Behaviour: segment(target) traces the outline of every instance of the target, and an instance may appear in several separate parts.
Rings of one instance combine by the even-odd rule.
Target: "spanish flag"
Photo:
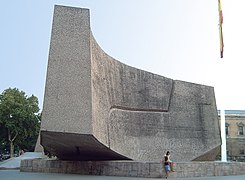
[[[219,27],[220,41],[220,57],[223,58],[224,45],[223,40],[222,23],[223,25],[223,15],[222,11],[221,0],[218,0],[218,4],[219,18]]]

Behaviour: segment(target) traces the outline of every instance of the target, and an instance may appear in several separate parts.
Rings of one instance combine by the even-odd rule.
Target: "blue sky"
[[[91,15],[91,25],[93,34],[104,51],[116,59],[126,64],[170,78],[206,85],[214,86],[217,105],[218,109],[245,109],[245,86],[243,78],[245,74],[244,69],[243,43],[245,39],[244,10],[245,0],[223,0],[223,10],[224,22],[223,26],[224,38],[224,58],[220,60],[219,53],[218,5],[216,0],[102,0],[52,0],[44,1],[22,0],[10,0],[1,2],[0,17],[1,21],[0,36],[1,41],[0,48],[1,67],[0,76],[0,92],[10,87],[16,87],[29,95],[33,94],[38,97],[41,110],[43,101],[47,67],[53,10],[55,4],[89,8]]]

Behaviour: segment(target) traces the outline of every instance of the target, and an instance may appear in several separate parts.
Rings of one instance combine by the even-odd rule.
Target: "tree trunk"
[[[10,144],[10,156],[11,158],[14,157],[14,141],[18,134],[17,131],[14,137],[12,138],[9,128],[8,130],[8,137]]]
[[[13,141],[10,141],[10,156],[11,158],[14,157],[14,145]]]

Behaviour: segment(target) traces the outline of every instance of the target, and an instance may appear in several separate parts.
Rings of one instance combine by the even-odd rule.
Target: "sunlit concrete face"
[[[47,75],[40,136],[41,144],[45,150],[61,159],[72,160],[101,160],[130,159],[140,161],[159,161],[167,150],[171,151],[172,159],[176,161],[207,160],[213,160],[217,154],[221,143],[215,97],[213,87],[175,80],[125,65],[106,54],[99,46],[92,35],[90,28],[90,18],[88,9],[59,6],[55,6],[52,29]]]

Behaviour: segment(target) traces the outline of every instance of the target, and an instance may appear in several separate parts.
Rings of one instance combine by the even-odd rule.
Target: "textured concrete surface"
[[[8,180],[17,180],[15,179],[22,180],[30,179],[41,180],[47,179],[50,180],[68,180],[66,179],[73,180],[121,180],[145,180],[145,178],[126,177],[122,177],[102,176],[84,175],[72,174],[52,173],[38,173],[22,172],[15,170],[9,170],[7,171],[0,171],[0,175],[1,179]],[[244,180],[245,176],[222,176],[218,177],[211,177],[191,178],[178,178],[179,180],[183,179],[184,180],[231,180]],[[148,180],[158,179],[160,178],[148,178]],[[178,180],[175,178],[169,178],[172,180]]]
[[[137,161],[159,161],[168,149],[170,150],[174,161],[208,160],[213,160],[219,151],[221,143],[216,104],[213,87],[176,80],[158,75],[125,65],[106,54],[95,41],[90,29],[90,18],[88,9],[75,8],[55,5],[48,64],[40,137],[40,142],[46,151],[62,160],[122,160],[131,159]]]
[[[21,160],[21,171],[30,172],[60,173],[80,174],[85,175],[113,176],[132,177],[157,178],[165,176],[165,173],[162,172],[162,164],[159,162],[151,162],[109,161],[71,161],[49,160],[42,160],[35,159],[31,160]],[[224,176],[239,175],[245,175],[245,163],[235,162],[180,162],[182,163],[177,162],[174,166],[175,172],[170,173],[169,178],[179,178],[202,177]]]

